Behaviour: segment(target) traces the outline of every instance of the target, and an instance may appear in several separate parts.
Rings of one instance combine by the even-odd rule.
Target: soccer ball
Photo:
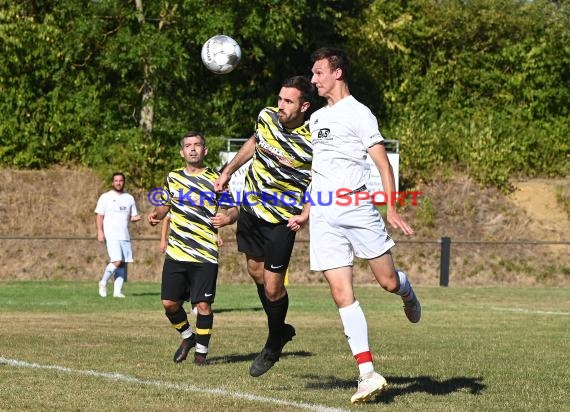
[[[207,69],[217,74],[225,74],[230,72],[236,68],[241,59],[241,49],[237,42],[231,37],[224,35],[215,35],[206,41],[203,46],[201,52],[201,57],[203,62]]]

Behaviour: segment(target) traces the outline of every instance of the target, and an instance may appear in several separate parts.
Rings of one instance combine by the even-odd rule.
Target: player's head
[[[324,47],[318,49],[311,54],[312,70],[313,75],[310,81],[315,85],[320,96],[326,96],[332,89],[337,81],[348,83],[351,73],[350,63],[347,55],[343,50],[329,47]]]
[[[124,188],[125,180],[125,175],[121,172],[114,172],[112,176],[112,185],[114,190],[118,192],[122,192]]]
[[[279,110],[278,114],[280,122],[286,127],[291,128],[298,127],[304,122],[305,116],[311,106],[314,93],[314,87],[307,77],[301,76],[294,76],[287,79],[282,83],[278,98],[278,106]]]
[[[351,71],[351,66],[347,54],[341,49],[330,47],[322,47],[313,52],[310,59],[313,66],[317,61],[326,60],[331,71],[334,71],[338,69],[342,72],[338,80],[342,80],[346,82],[350,79]]]
[[[283,81],[281,87],[294,88],[300,91],[301,102],[307,102],[311,103],[314,97],[315,90],[314,86],[307,77],[303,76],[293,76]]]
[[[189,131],[184,134],[180,141],[180,147],[183,148],[185,139],[191,137],[196,137],[200,138],[204,147],[206,147],[206,140],[203,133],[202,133],[198,131]]]
[[[208,152],[204,135],[200,132],[194,131],[190,131],[183,136],[180,143],[181,146],[180,151],[181,156],[185,159],[187,165],[194,167],[203,167],[203,160]]]

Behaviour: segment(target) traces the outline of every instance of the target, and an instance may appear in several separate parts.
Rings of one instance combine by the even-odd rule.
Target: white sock
[[[191,327],[188,328],[188,329],[181,333],[181,335],[182,339],[186,339],[191,337],[193,333],[193,331]]]
[[[109,280],[113,275],[115,272],[117,268],[116,267],[113,263],[109,263],[106,267],[102,278],[100,283],[106,285]]]
[[[404,301],[410,301],[415,299],[415,294],[411,285],[408,280],[407,276],[404,272],[400,270],[396,270],[397,275],[398,274],[400,282],[400,288],[396,293],[401,296]]]
[[[198,343],[196,343],[196,346],[195,351],[199,353],[205,354],[208,353],[208,347]]]
[[[114,291],[114,296],[120,295],[121,294],[124,281],[124,274],[123,270],[120,266],[115,272]]]
[[[358,301],[356,301],[352,304],[343,308],[339,308],[339,312],[344,329],[344,332],[347,337],[352,353],[358,364],[360,376],[374,371],[372,360],[372,356],[369,348],[367,323],[363,312]]]

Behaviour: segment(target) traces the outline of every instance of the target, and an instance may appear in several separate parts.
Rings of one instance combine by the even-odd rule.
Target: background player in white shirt
[[[394,176],[386,152],[376,119],[369,109],[351,96],[347,82],[350,72],[348,58],[343,51],[331,48],[320,48],[312,54],[312,82],[316,87],[319,95],[326,98],[328,104],[311,115],[309,124],[313,149],[311,197],[317,199],[319,193],[336,193],[340,189],[347,189],[342,202],[334,202],[328,206],[312,203],[310,211],[310,246],[311,270],[323,271],[330,287],[332,296],[338,308],[351,351],[358,364],[360,374],[357,392],[351,398],[351,403],[363,403],[387,387],[386,380],[374,370],[373,360],[368,341],[368,328],[364,314],[354,294],[352,281],[354,256],[367,259],[376,280],[386,290],[401,296],[407,318],[414,323],[420,321],[421,307],[405,274],[395,269],[390,250],[395,245],[387,232],[382,218],[370,199],[361,195],[367,190],[365,184],[369,176],[369,167],[365,159],[368,152],[379,171],[385,193],[390,194],[395,192]],[[397,213],[395,205],[387,202],[387,221],[395,228],[400,228],[405,235],[413,234],[413,230]]]
[[[142,219],[138,213],[133,196],[124,191],[125,177],[123,173],[118,172],[113,174],[112,179],[113,189],[101,195],[99,199],[95,210],[98,241],[105,242],[110,260],[99,283],[99,294],[102,298],[107,296],[106,284],[110,278],[115,275],[113,296],[119,298],[126,297],[122,292],[123,283],[127,280],[127,263],[133,262],[132,250],[129,229],[129,222],[136,222]]]

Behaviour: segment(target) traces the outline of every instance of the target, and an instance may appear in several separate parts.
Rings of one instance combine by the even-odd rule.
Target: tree
[[[130,180],[141,186],[156,183],[167,169],[179,164],[176,144],[186,129],[199,129],[207,134],[212,155],[222,148],[225,138],[250,136],[259,109],[276,102],[276,93],[285,77],[310,73],[309,53],[321,45],[339,46],[348,50],[355,63],[355,78],[350,90],[378,115],[384,135],[401,140],[403,169],[407,180],[430,179],[435,169],[442,166],[464,169],[480,182],[506,188],[511,173],[562,174],[568,171],[568,126],[570,47],[569,2],[501,0],[372,0],[288,0],[57,0],[0,0],[0,115],[0,165],[16,167],[43,167],[57,163],[79,163],[107,173],[118,168],[130,174]],[[227,75],[216,75],[206,70],[199,59],[202,42],[218,32],[233,36],[242,47],[243,59],[238,69]],[[218,160],[209,155],[211,166]]]

